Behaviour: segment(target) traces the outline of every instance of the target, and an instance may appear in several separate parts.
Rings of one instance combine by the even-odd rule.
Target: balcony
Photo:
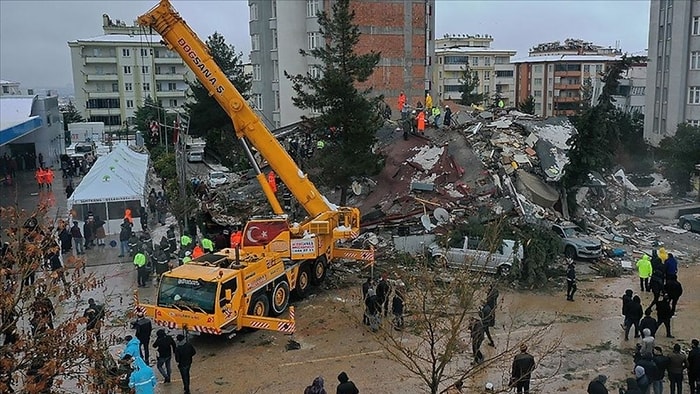
[[[582,99],[581,98],[576,96],[572,97],[558,96],[554,96],[553,99],[554,102],[569,103],[578,102]]]
[[[120,108],[89,108],[88,110],[87,108],[88,116],[102,116],[119,115],[120,113]]]
[[[87,97],[88,99],[95,98],[117,98],[117,100],[120,96],[120,94],[117,90],[117,92],[109,92],[106,91],[102,92],[86,92]]]
[[[87,74],[86,77],[87,82],[102,81],[117,81],[118,79],[118,75],[116,74]]]
[[[578,84],[569,84],[555,83],[554,85],[554,89],[559,90],[580,90],[582,85]]]
[[[95,63],[103,64],[108,63],[117,63],[117,58],[114,56],[111,56],[107,57],[85,57],[85,62],[86,64]]]
[[[156,92],[156,96],[159,98],[178,98],[185,97],[186,93],[185,94],[185,90],[163,90],[165,91],[160,91]]]
[[[161,74],[157,74],[155,75],[155,79],[159,81],[165,80],[178,81],[184,81],[186,77],[182,74],[174,73],[163,73]]]
[[[465,65],[463,64],[446,64],[444,65],[443,66],[443,71],[464,71],[465,67]]]
[[[179,57],[155,57],[154,60],[155,64],[183,64],[183,60]]]
[[[581,77],[581,72],[580,70],[576,70],[574,71],[554,71],[554,76],[557,77]]]

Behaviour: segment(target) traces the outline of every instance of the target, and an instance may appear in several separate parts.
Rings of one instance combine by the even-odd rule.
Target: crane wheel
[[[276,284],[272,293],[272,297],[271,310],[273,315],[277,316],[283,313],[287,308],[289,302],[290,294],[290,289],[288,283],[285,281],[281,281]]]
[[[322,283],[325,279],[327,272],[327,268],[326,261],[325,257],[319,257],[313,262],[312,269],[312,282],[314,285],[318,285]]]
[[[249,308],[248,314],[250,315],[263,317],[268,316],[269,312],[269,300],[266,294],[260,294],[255,296]]]
[[[310,274],[307,266],[300,267],[298,275],[294,292],[297,297],[302,298],[306,297],[310,286],[311,282]]]

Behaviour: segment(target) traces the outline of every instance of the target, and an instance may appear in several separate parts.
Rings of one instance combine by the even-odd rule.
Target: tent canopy
[[[112,152],[98,159],[80,183],[68,200],[68,206],[80,204],[116,201],[143,200],[144,196],[148,167],[148,154],[137,153],[124,144],[118,144],[113,147]]]

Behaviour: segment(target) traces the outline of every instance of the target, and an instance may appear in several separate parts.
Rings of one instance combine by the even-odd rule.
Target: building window
[[[250,20],[252,21],[254,21],[258,20],[258,4],[256,3],[252,3],[249,8],[250,14]]]
[[[596,73],[602,73],[603,69],[603,65],[599,64],[595,66],[595,69]]]
[[[542,84],[543,79],[541,78],[534,78],[534,85],[537,86],[541,86]]]
[[[119,90],[118,83],[112,83],[112,92],[118,92]]]
[[[631,95],[640,96],[645,94],[645,86],[636,86],[631,88]]]
[[[672,31],[670,22],[666,27],[666,38],[667,40],[671,40],[672,36]]]
[[[584,73],[590,73],[590,65],[584,65],[583,68]]]
[[[690,62],[690,69],[693,70],[699,70],[700,68],[700,51],[693,51],[692,53],[691,51]]]
[[[541,97],[542,95],[542,91],[540,90],[534,90],[534,97]]]
[[[471,59],[471,65],[474,66],[478,66],[479,64],[479,58],[476,56],[472,56]]]
[[[262,94],[257,93],[252,95],[253,101],[255,108],[256,109],[262,111],[263,109],[263,103]]]
[[[162,91],[162,84],[159,82],[157,82],[155,86],[156,88],[156,92],[158,92]]]
[[[124,74],[131,74],[131,67],[129,66],[123,66]]]
[[[177,90],[177,86],[176,83],[170,82],[172,83],[168,83],[168,91],[175,91]]]
[[[169,102],[169,106],[172,107],[176,107],[178,106],[178,102],[177,99],[170,99]]]
[[[496,73],[496,77],[513,77],[514,75],[514,74],[513,70],[499,70],[494,73]]]
[[[125,57],[129,57],[130,55],[130,49],[122,49],[122,56]]]
[[[270,49],[274,50],[278,49],[278,38],[277,29],[272,29],[271,33],[272,37],[272,48]]]
[[[540,103],[535,103],[535,112],[537,113],[541,113],[542,109],[542,104]]]
[[[308,44],[308,48],[307,49],[311,50],[316,48],[319,47],[321,38],[320,32],[310,32],[312,33],[307,33]]]
[[[309,65],[308,68],[308,73],[311,77],[316,79],[321,78],[321,70],[319,66],[315,65]]]
[[[131,91],[133,90],[133,86],[132,83],[125,83],[125,91]]]
[[[149,55],[149,49],[144,48],[143,47],[140,51],[142,57],[145,57]]]
[[[149,66],[143,66],[141,67],[142,69],[142,74],[149,74]]]
[[[146,82],[147,83],[143,83],[143,91],[147,92],[150,91],[150,83]]]
[[[543,71],[543,66],[541,65],[535,65],[533,68],[533,72],[538,73],[542,73]]]
[[[690,120],[691,119],[687,120],[687,122],[690,126],[699,127],[700,127],[700,120]]]
[[[442,71],[439,71],[438,74],[438,78],[440,79],[444,78],[442,76]]]
[[[490,71],[484,71],[483,77],[484,75],[484,80],[486,81],[490,80],[490,75],[491,77]]]
[[[274,111],[279,111],[280,109],[280,92],[278,91],[274,91]]]
[[[251,49],[254,51],[260,50],[260,45],[259,36],[258,34],[255,34],[251,35]]]
[[[253,65],[253,80],[256,81],[260,81],[261,79],[261,65],[257,64]]]
[[[488,57],[484,57],[484,65],[486,66],[490,66],[491,64],[491,58],[487,56]]]
[[[271,10],[271,15],[270,19],[276,19],[277,15],[276,10],[276,6],[277,0],[272,0],[271,2],[270,0]]]
[[[469,60],[469,56],[445,56],[444,59],[444,64],[450,64],[455,65],[453,64],[463,65],[467,64]],[[441,60],[440,64],[442,64],[442,57]]]
[[[485,86],[484,84],[483,93],[485,94],[489,94],[490,92],[490,85],[486,84]]]
[[[160,75],[161,73],[161,68],[160,66],[156,66],[155,69],[155,73],[156,75]]]
[[[700,104],[700,86],[692,86],[688,88],[688,104]]]
[[[126,100],[126,108],[132,108],[134,107],[133,102],[133,100]]]
[[[509,63],[509,58],[507,57],[498,56],[496,57],[495,58],[495,64],[505,64]]]
[[[307,17],[316,17],[318,12],[320,11],[320,0],[307,0]]]
[[[700,16],[694,16],[692,22],[692,35],[700,35]]]

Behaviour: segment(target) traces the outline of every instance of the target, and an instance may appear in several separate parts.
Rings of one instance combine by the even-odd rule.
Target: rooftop
[[[564,54],[562,55],[532,56],[511,60],[511,63],[533,63],[556,62],[607,62],[621,60],[622,56],[618,55],[614,56],[600,55],[570,55]]]
[[[11,96],[4,96],[0,97],[0,145],[3,145],[23,136],[41,127],[42,121],[39,116],[31,116],[32,106],[36,96],[25,96],[13,95]]]
[[[116,34],[107,34],[85,39],[80,39],[73,41],[68,42],[71,43],[92,42],[96,42],[137,43],[142,43],[146,44],[151,43],[160,43],[162,37],[158,35],[138,35]]]
[[[479,53],[483,52],[500,53],[510,53],[514,54],[518,51],[514,50],[504,49],[500,49],[484,47],[446,47],[442,48],[435,48],[436,53],[454,52],[467,53]]]

